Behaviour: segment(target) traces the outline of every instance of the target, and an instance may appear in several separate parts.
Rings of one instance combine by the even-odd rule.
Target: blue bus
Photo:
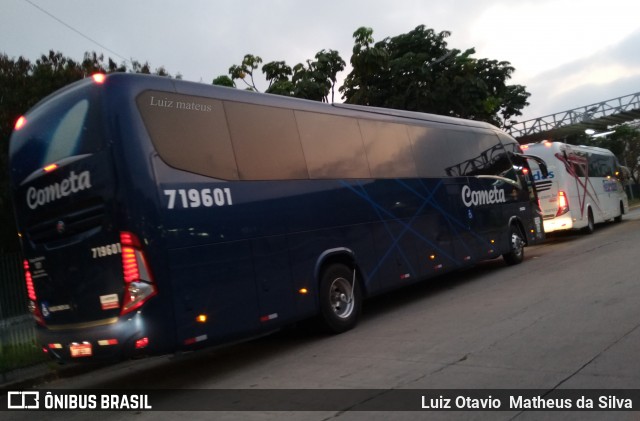
[[[511,265],[522,262],[524,247],[542,241],[544,233],[530,168],[515,139],[489,124],[428,114],[337,104],[332,105],[152,76],[110,73],[76,82],[44,99],[17,121],[10,143],[11,186],[24,256],[25,281],[41,347],[54,359],[80,361],[127,358],[139,355],[179,352],[261,335],[301,320],[316,317],[331,332],[340,333],[356,326],[364,298],[501,256]]]

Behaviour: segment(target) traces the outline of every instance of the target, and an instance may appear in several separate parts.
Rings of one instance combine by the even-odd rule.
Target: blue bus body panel
[[[45,296],[92,302],[93,308],[75,319],[64,320],[64,311],[53,315],[63,328],[39,327],[41,344],[80,342],[116,338],[119,346],[102,350],[103,355],[120,357],[132,354],[135,340],[146,336],[150,344],[143,352],[166,352],[220,343],[269,331],[319,313],[319,280],[326,262],[348,262],[356,269],[366,297],[468,266],[480,260],[497,257],[510,250],[509,223],[516,217],[530,245],[541,239],[541,230],[534,227],[530,192],[492,178],[466,176],[407,178],[292,179],[288,180],[222,180],[169,166],[156,150],[134,100],[147,90],[197,95],[215,94],[224,100],[243,100],[291,107],[291,101],[160,78],[108,75],[98,99],[103,110],[105,146],[89,158],[65,164],[60,171],[21,185],[22,179],[14,179],[14,195],[23,202],[28,187],[51,184],[58,177],[68,177],[71,172],[92,171],[92,190],[59,201],[71,207],[86,193],[98,198],[109,208],[96,233],[73,238],[74,244],[61,243],[60,249],[42,247],[25,242],[25,254],[29,260],[45,256],[52,282],[36,281],[36,290]],[[125,295],[120,254],[97,259],[90,255],[93,249],[119,243],[120,232],[136,233],[158,292],[135,313],[124,316],[105,299],[100,309],[100,297],[117,295],[119,305]],[[35,214],[25,204],[17,205],[19,226],[25,232]],[[313,112],[320,106],[304,102],[294,103],[306,112]],[[110,319],[109,324],[83,326],[83,322]],[[39,297],[39,306],[61,305]],[[347,115],[360,115],[362,111],[347,109],[339,111]],[[379,116],[382,121],[396,121],[398,116]],[[483,123],[471,123],[469,127],[487,130]],[[48,220],[68,217],[54,211]],[[17,155],[12,155],[12,163],[19,167]],[[66,287],[63,282],[74,282],[75,289]],[[60,358],[69,359],[68,353],[61,352]],[[496,205],[498,195],[503,203]]]
[[[319,263],[333,252],[352,256],[362,276],[366,294],[371,296],[436,275],[469,266],[480,260],[497,257],[508,250],[509,244],[505,229],[505,214],[516,211],[522,204],[515,200],[498,208],[490,205],[467,208],[462,204],[462,186],[470,186],[476,190],[491,190],[493,181],[463,177],[447,179],[315,180],[220,182],[202,177],[199,182],[174,182],[179,172],[158,160],[154,162],[160,201],[161,221],[169,254],[168,262],[180,341],[206,334],[212,342],[269,330],[314,314],[318,311],[316,299]],[[198,326],[193,320],[201,313],[211,316],[207,326]],[[203,204],[204,197],[217,196],[218,203]],[[309,294],[297,293],[302,288],[309,290]]]

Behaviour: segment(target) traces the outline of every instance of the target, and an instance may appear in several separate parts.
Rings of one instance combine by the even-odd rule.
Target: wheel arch
[[[521,219],[518,217],[514,215],[509,220],[507,227],[507,229],[511,227],[512,226],[514,226],[519,229],[526,246],[530,245],[529,244],[528,235],[527,237],[527,232]],[[509,232],[508,229],[507,232]]]
[[[340,247],[336,248],[325,250],[317,259],[314,271],[314,278],[316,286],[318,286],[324,270],[333,264],[343,264],[352,270],[356,269],[356,279],[365,297],[368,295],[363,272],[357,262],[357,259],[354,251],[346,247]]]

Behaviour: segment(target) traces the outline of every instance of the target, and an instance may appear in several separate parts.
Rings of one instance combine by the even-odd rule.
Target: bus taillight
[[[25,278],[28,295],[29,300],[36,302],[37,298],[35,290],[33,283],[33,279],[31,273],[28,261],[26,259],[23,261],[23,265],[25,274]]]
[[[560,216],[568,212],[569,212],[569,206],[568,199],[565,192],[563,191],[559,191],[558,194],[558,202],[557,200],[558,206],[556,216]]]
[[[24,259],[23,262],[24,273],[27,291],[29,302],[29,309],[38,324],[44,325],[44,320],[41,312],[37,304],[37,297],[29,264],[28,260]]]
[[[133,311],[139,308],[148,300],[152,297],[157,294],[157,289],[151,275],[139,240],[134,234],[127,232],[122,232],[120,236],[121,241],[122,253],[123,278],[125,285],[125,290],[121,314],[123,315]]]

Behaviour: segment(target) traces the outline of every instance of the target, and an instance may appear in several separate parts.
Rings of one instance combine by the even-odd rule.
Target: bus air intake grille
[[[552,186],[552,181],[548,180],[544,180],[546,181],[539,181],[535,182],[535,187],[538,192],[542,192],[550,190]]]

